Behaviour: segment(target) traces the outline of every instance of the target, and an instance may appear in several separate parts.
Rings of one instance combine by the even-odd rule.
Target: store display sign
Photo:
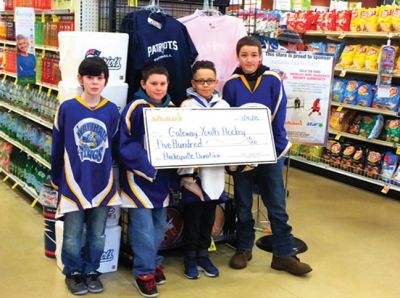
[[[276,163],[276,155],[271,126],[271,118],[269,109],[265,107],[259,108],[249,108],[207,109],[159,108],[144,108],[144,115],[146,135],[146,146],[151,164],[157,168],[177,168],[199,166],[212,166],[269,163]]]
[[[35,36],[35,13],[33,8],[29,8],[15,7],[15,19],[16,41],[16,45],[17,51],[15,64],[16,62],[16,70],[18,79],[18,83],[23,84],[34,84],[36,81],[36,61],[34,44]],[[7,63],[11,63],[8,60]]]
[[[294,11],[303,10],[301,11],[306,11],[310,10],[311,6],[311,0],[291,0],[291,10]]]
[[[278,73],[283,81],[286,95],[288,100],[287,105],[287,113],[285,125],[288,135],[289,141],[297,143],[302,143],[318,145],[324,145],[327,139],[328,133],[328,122],[333,76],[333,55],[324,55],[307,52],[264,52],[263,63]]]

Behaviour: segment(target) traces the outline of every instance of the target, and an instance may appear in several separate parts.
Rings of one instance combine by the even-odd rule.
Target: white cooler
[[[106,226],[105,234],[106,238],[105,243],[105,247],[101,258],[100,265],[99,269],[97,271],[101,273],[105,273],[117,271],[118,266],[119,250],[120,246],[121,230],[121,226],[117,225],[112,226]],[[57,221],[55,225],[56,233],[56,255],[57,265],[61,271],[64,267],[61,258],[61,254],[63,239],[63,231],[64,221]],[[82,242],[84,244],[85,234],[85,228],[84,230]]]
[[[111,82],[109,81],[101,94],[103,97],[107,98],[112,102],[116,104],[120,112],[121,113],[127,102],[128,84],[123,82]],[[58,85],[60,102],[70,99],[78,95],[82,95],[82,88],[77,81],[76,76],[74,81],[60,81]]]
[[[71,81],[76,80],[79,65],[84,58],[88,56],[99,56],[105,60],[109,68],[110,76],[109,81],[113,82],[114,81],[124,82],[125,80],[127,62],[128,44],[129,35],[125,33],[95,32],[59,32],[58,37],[59,41],[60,61],[60,67],[62,80],[67,81]]]

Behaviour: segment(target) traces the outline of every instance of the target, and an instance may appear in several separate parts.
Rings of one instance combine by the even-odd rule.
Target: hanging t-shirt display
[[[247,35],[243,22],[240,18],[224,15],[206,15],[201,11],[197,11],[193,14],[177,20],[181,22],[186,26],[199,54],[195,60],[209,60],[215,63],[219,83],[216,90],[221,91],[226,80],[230,77],[237,66],[236,45],[239,39]]]
[[[198,54],[185,26],[176,20],[171,16],[159,13],[155,13],[148,10],[139,10],[126,15],[121,24],[121,31],[129,34],[128,62],[127,69],[127,81],[129,85],[129,100],[132,100],[134,92],[140,87],[140,69],[149,62],[158,62],[163,65],[168,69],[170,76],[170,83],[168,91],[175,105],[179,106],[182,101],[186,98],[186,89],[191,86],[191,66]]]

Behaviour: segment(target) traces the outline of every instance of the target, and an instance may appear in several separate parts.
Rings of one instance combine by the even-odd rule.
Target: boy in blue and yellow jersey
[[[184,224],[183,239],[186,251],[186,255],[184,259],[184,273],[187,278],[191,279],[195,279],[199,278],[199,270],[203,271],[207,277],[218,277],[219,271],[214,265],[209,258],[208,249],[211,243],[211,233],[215,218],[216,202],[224,195],[224,186],[225,172],[224,167],[219,167],[184,168],[177,170],[181,177]],[[211,61],[197,61],[192,68],[192,88],[187,89],[188,99],[182,102],[181,107],[186,108],[204,109],[219,108],[229,108],[228,103],[222,99],[215,89],[218,83],[215,66]]]
[[[170,205],[169,192],[171,170],[156,170],[149,161],[145,145],[145,132],[143,114],[143,108],[167,107],[171,100],[167,92],[169,81],[168,71],[160,64],[153,63],[148,65],[142,70],[141,89],[135,93],[135,98],[130,104],[126,106],[121,116],[119,147],[121,179],[120,183],[122,191],[121,195],[123,207],[129,208],[130,223],[129,228],[129,240],[134,255],[133,268],[134,283],[141,295],[148,297],[154,297],[158,295],[158,291],[156,285],[166,283],[162,265],[163,258],[157,254],[167,228],[166,207]]]
[[[104,60],[98,57],[92,57],[84,59],[79,67],[78,79],[83,88],[82,95],[63,102],[60,106],[54,122],[52,144],[52,168],[51,172],[52,184],[58,191],[58,203],[57,214],[64,214],[64,227],[62,253],[63,272],[66,276],[66,284],[71,293],[78,295],[85,294],[89,291],[95,293],[103,291],[103,287],[96,271],[99,267],[105,243],[105,227],[109,206],[120,205],[120,199],[117,192],[112,169],[114,145],[117,138],[117,133],[120,117],[117,106],[100,95],[106,84],[109,76],[108,68]],[[82,234],[85,220],[87,228],[86,241],[84,245],[83,255],[81,254],[82,242]]]
[[[236,226],[237,250],[230,262],[231,267],[237,269],[245,268],[248,262],[252,257],[252,250],[255,238],[254,225],[254,220],[252,216],[252,208],[254,184],[257,184],[264,204],[267,209],[273,235],[273,256],[271,265],[273,269],[286,271],[295,275],[304,275],[312,270],[309,265],[301,262],[296,256],[297,251],[294,245],[294,240],[291,227],[288,223],[288,215],[286,211],[285,194],[281,167],[278,160],[278,164],[262,164],[257,166],[231,167],[234,181],[235,200],[238,220]],[[261,64],[261,43],[253,37],[244,37],[238,41],[236,51],[239,62],[239,66],[223,88],[223,98],[233,107],[238,107],[246,104],[266,106],[270,109],[274,141],[278,159],[282,158],[290,148],[290,142],[288,141],[284,125],[286,116],[286,106],[287,100],[280,77],[274,72],[269,71],[267,67]]]

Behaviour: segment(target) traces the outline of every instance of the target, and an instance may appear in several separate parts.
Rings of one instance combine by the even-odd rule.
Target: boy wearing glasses
[[[205,275],[211,277],[217,277],[220,273],[209,258],[208,249],[211,243],[211,233],[215,217],[216,202],[223,195],[224,189],[224,167],[202,167],[200,168],[189,168],[179,169],[178,173],[181,177],[182,196],[184,223],[183,239],[186,252],[184,259],[184,275],[190,279],[197,279],[200,277],[199,270],[204,272]],[[209,61],[197,61],[192,68],[192,88],[187,88],[188,99],[181,103],[181,107],[186,108],[229,108],[229,104],[221,98],[215,90],[217,83],[215,65]]]

